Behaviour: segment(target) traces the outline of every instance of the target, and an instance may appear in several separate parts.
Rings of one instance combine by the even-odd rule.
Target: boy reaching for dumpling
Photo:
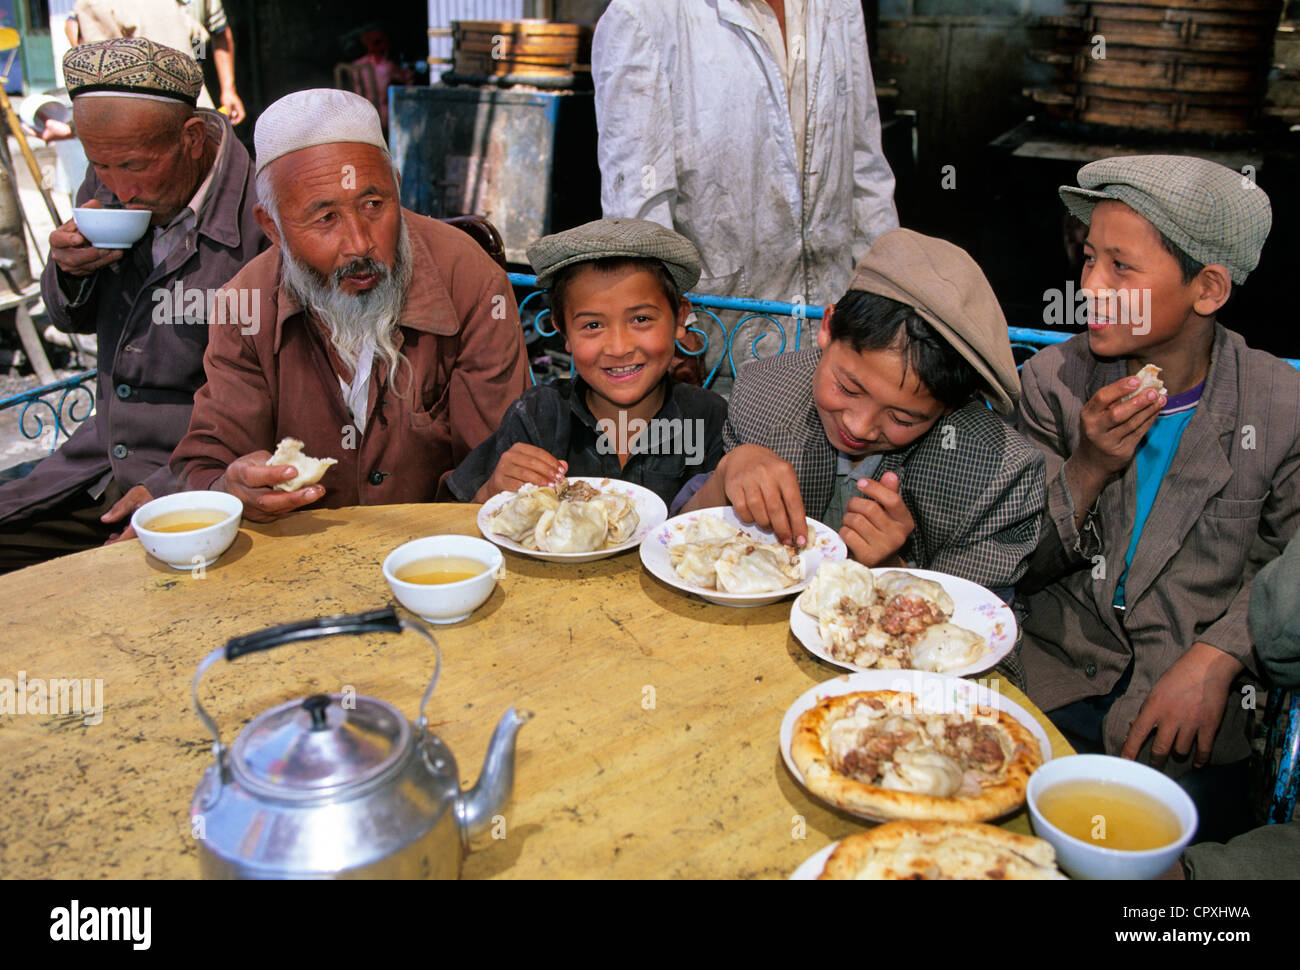
[[[527,251],[541,287],[550,290],[551,315],[573,357],[576,375],[572,380],[531,387],[511,405],[497,431],[471,452],[444,483],[458,500],[483,502],[499,492],[517,490],[525,484],[548,486],[569,475],[616,478],[649,488],[669,504],[692,476],[713,470],[721,456],[726,402],[712,391],[674,381],[668,373],[677,340],[684,336],[690,305],[683,295],[700,280],[699,253],[686,238],[655,223],[635,219],[603,219],[538,240]]]
[[[988,281],[970,256],[953,244],[898,228],[877,239],[855,271],[848,293],[823,317],[816,347],[750,363],[734,386],[724,433],[727,452],[713,475],[685,505],[687,510],[730,503],[742,520],[772,529],[780,540],[802,546],[807,540],[806,515],[839,531],[853,558],[869,566],[909,565],[959,575],[1007,595],[1037,543],[1046,498],[1043,456],[988,407],[1010,415],[1020,390],[1005,320]]]

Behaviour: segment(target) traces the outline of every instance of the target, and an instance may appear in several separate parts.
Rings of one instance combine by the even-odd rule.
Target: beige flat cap
[[[527,255],[538,278],[537,285],[542,288],[549,288],[557,271],[573,264],[607,258],[622,257],[653,259],[662,262],[684,295],[698,283],[701,273],[699,253],[693,243],[678,233],[651,221],[626,218],[597,220],[569,230],[543,237],[528,247]]]
[[[257,173],[279,157],[303,149],[320,145],[342,143],[359,143],[377,147],[387,154],[388,149],[377,110],[368,100],[354,93],[335,89],[309,89],[289,94],[272,103],[261,115],[256,124],[254,136]]]
[[[1271,207],[1266,193],[1242,173],[1210,161],[1192,156],[1151,155],[1110,157],[1087,164],[1077,172],[1081,187],[1061,186],[1058,193],[1071,213],[1087,225],[1098,202],[1109,199],[1122,202],[1138,212],[1192,259],[1204,265],[1215,264],[1226,266],[1234,283],[1242,284],[1259,263],[1260,252],[1271,227]]]
[[[981,391],[993,408],[1003,414],[1011,414],[1021,391],[1010,342],[1006,320],[991,287],[978,265],[962,248],[943,240],[899,227],[877,238],[854,272],[848,288],[882,295],[912,307],[975,369],[985,386]]]

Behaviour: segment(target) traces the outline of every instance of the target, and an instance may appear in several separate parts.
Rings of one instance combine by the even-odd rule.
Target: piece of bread
[[[818,879],[899,879],[1061,880],[1066,877],[1056,868],[1054,848],[1045,841],[981,824],[922,821],[902,821],[884,824],[868,832],[847,837],[835,849]]]
[[[295,477],[274,486],[278,490],[287,492],[296,490],[319,482],[329,467],[337,463],[335,458],[316,459],[307,456],[302,453],[303,442],[293,438],[286,438],[279,442],[275,452],[267,462],[267,466],[292,466],[298,473]]]
[[[1162,369],[1153,364],[1147,364],[1135,375],[1139,380],[1139,385],[1137,389],[1121,398],[1121,403],[1132,399],[1150,389],[1154,389],[1160,394],[1166,394],[1165,386],[1159,377]]]

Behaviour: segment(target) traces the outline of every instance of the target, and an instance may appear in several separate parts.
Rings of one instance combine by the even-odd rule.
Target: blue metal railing
[[[724,349],[704,379],[704,386],[712,386],[725,362],[733,379],[737,373],[736,349],[741,343],[741,332],[748,326],[765,321],[773,328],[757,331],[748,344],[752,355],[758,358],[761,343],[765,357],[801,348],[806,322],[822,320],[823,306],[697,294],[687,294],[694,310],[687,329],[701,338],[702,347],[695,351],[677,346],[685,356],[704,357],[711,343],[710,332],[698,326],[700,313],[714,321]],[[51,445],[51,453],[61,439],[93,412],[95,370],[89,370],[58,382],[0,400],[0,411],[21,405],[20,430],[25,437],[36,440],[46,431],[46,420],[52,419],[55,433]],[[1048,346],[1070,340],[1074,333],[1009,327],[1012,348],[1033,353]],[[511,272],[510,283],[533,290],[519,302],[521,318],[530,304],[546,292],[536,288],[536,276]],[[558,332],[546,321],[551,311],[542,308],[526,325],[545,338]],[[723,322],[717,311],[733,312],[743,314],[729,329]],[[791,338],[782,320],[795,323]],[[1286,362],[1300,370],[1300,359]],[[57,404],[45,399],[58,392]],[[49,412],[49,418],[42,418],[41,407]],[[779,338],[776,344],[764,340],[769,337]],[[535,385],[537,377],[530,371],[530,378]]]
[[[786,330],[778,318],[783,317],[796,321],[791,349],[799,350],[806,320],[821,320],[824,314],[823,306],[705,295],[690,293],[688,297],[696,314],[703,313],[714,320],[723,341],[724,350],[705,378],[704,387],[712,386],[725,360],[734,379],[738,370],[734,355],[740,331],[753,321],[766,320],[776,328],[776,333],[765,331],[758,333],[750,342],[750,351],[758,358],[759,343],[766,337],[779,335],[780,344],[772,355],[784,352],[788,344]],[[1013,349],[1025,350],[1031,354],[1050,345],[1069,341],[1076,333],[1062,331],[1048,331],[1009,326],[1008,331]],[[526,274],[510,273],[509,278],[514,285],[533,289],[519,304],[522,317],[527,306],[545,292],[536,288],[536,277]],[[683,355],[701,357],[707,352],[710,342],[709,334],[693,325],[688,325],[687,330],[701,336],[703,348],[693,351],[678,345],[678,349]],[[542,324],[551,311],[542,309],[531,324],[542,337],[555,336],[556,328]],[[716,310],[740,312],[744,314],[729,330],[722,322]],[[1300,360],[1288,359],[1287,363],[1300,370]],[[536,384],[536,376],[531,374],[532,382]]]
[[[823,306],[687,293],[693,309],[692,318],[702,313],[712,319],[721,335],[724,349],[704,379],[704,387],[712,386],[725,360],[734,379],[738,369],[734,354],[740,332],[753,322],[767,320],[775,329],[775,333],[766,329],[756,333],[750,344],[751,351],[756,358],[760,342],[770,336],[779,336],[779,345],[772,355],[784,352],[789,342],[785,328],[778,318],[784,317],[799,323],[794,329],[791,350],[800,350],[805,320],[820,320],[823,316]],[[524,297],[519,306],[522,318],[527,306],[546,292],[536,288],[536,276],[512,273],[508,275],[513,285],[532,288],[533,292]],[[687,330],[701,337],[702,346],[697,350],[690,350],[677,343],[677,349],[685,356],[704,357],[711,343],[710,333],[695,325],[695,320],[688,318]],[[548,308],[537,313],[531,324],[540,336],[548,337],[556,335],[556,329],[544,322],[551,312]],[[729,329],[715,311],[738,311],[743,314]],[[536,384],[536,376],[530,374],[532,382]]]
[[[19,416],[19,430],[24,437],[34,440],[39,439],[46,429],[46,420],[52,419],[54,432],[50,447],[50,454],[56,449],[61,435],[65,438],[73,433],[70,427],[81,423],[93,413],[95,403],[94,384],[98,370],[91,369],[60,381],[0,400],[0,411],[21,405],[23,409]],[[57,403],[52,403],[45,398],[59,392]],[[49,418],[42,417],[41,408],[49,412]],[[34,419],[34,428],[29,423],[29,418]]]

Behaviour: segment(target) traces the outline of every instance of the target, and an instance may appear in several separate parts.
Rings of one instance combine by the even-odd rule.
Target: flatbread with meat
[[[999,710],[934,713],[922,710],[913,694],[894,691],[865,691],[827,697],[801,715],[794,725],[790,754],[810,791],[830,803],[860,815],[881,820],[907,819],[979,822],[1005,815],[1023,805],[1029,776],[1042,762],[1041,750],[1032,733],[1009,713]]]
[[[1058,880],[1067,878],[1056,868],[1054,848],[1046,841],[978,823],[923,821],[895,821],[849,837],[837,844],[818,879],[829,880],[861,879],[882,880]]]

